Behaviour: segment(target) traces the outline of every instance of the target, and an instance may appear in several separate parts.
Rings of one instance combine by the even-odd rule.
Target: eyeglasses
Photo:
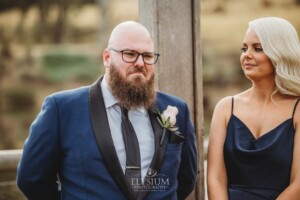
[[[132,63],[136,62],[139,56],[141,55],[145,64],[147,64],[151,65],[156,63],[158,59],[159,55],[159,54],[154,52],[150,52],[140,53],[134,50],[118,50],[111,48],[109,50],[122,53],[122,57],[123,61],[128,63]]]

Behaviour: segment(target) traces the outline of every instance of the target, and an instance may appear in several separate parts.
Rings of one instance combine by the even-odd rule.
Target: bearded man
[[[191,121],[187,104],[179,98],[156,91],[155,86],[154,64],[158,61],[159,54],[154,51],[153,41],[147,29],[138,22],[126,21],[116,26],[112,32],[107,47],[103,53],[103,61],[106,73],[90,86],[53,94],[47,97],[38,116],[32,124],[29,136],[25,142],[23,154],[18,167],[17,180],[18,186],[29,200],[35,200],[82,200],[87,199],[92,200],[111,199],[122,200],[128,199],[132,200],[185,199],[195,186],[197,171],[197,154],[194,129]]]

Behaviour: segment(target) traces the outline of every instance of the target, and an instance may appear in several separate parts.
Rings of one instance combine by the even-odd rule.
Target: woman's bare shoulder
[[[229,118],[232,112],[233,107],[236,101],[240,102],[241,101],[245,101],[243,100],[247,99],[247,91],[243,91],[243,92],[236,94],[233,96],[227,96],[221,99],[217,104],[214,112],[218,113],[224,116],[226,116],[227,120]]]
[[[230,111],[232,106],[232,100],[233,96],[229,96],[225,97],[220,100],[219,101],[216,105],[215,108],[215,112],[222,112],[227,113],[227,111]]]
[[[293,116],[294,114],[293,118],[294,118],[295,127],[299,129],[300,131],[300,99],[299,101],[300,97],[297,97],[295,101],[297,104],[294,105]]]

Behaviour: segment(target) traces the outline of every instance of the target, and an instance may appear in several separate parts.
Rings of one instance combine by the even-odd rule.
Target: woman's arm
[[[230,117],[231,111],[231,97],[227,97],[223,99],[216,105],[212,119],[211,124],[209,139],[207,166],[207,174],[208,196],[209,200],[228,200],[227,183],[227,178],[224,160],[223,152],[223,148],[226,135],[227,123]]]
[[[295,113],[294,117],[295,137],[294,142],[293,159],[291,173],[291,178],[289,187],[286,188],[277,199],[278,200],[299,200],[300,196],[300,108],[299,104]]]

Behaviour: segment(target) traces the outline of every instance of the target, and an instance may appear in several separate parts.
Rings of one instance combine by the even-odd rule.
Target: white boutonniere
[[[162,126],[163,130],[163,134],[160,143],[160,145],[162,145],[165,138],[165,135],[167,130],[172,131],[170,132],[174,134],[176,133],[180,133],[176,130],[178,130],[178,127],[175,126],[176,122],[176,117],[178,113],[178,111],[177,107],[172,106],[168,106],[166,110],[161,114],[157,110],[155,111],[158,115],[157,114],[157,119],[159,123]]]
[[[176,126],[175,128],[176,121],[176,117],[178,113],[178,111],[177,107],[172,106],[168,106],[166,110],[158,117],[157,118],[159,122],[162,127],[171,131],[175,131],[179,129]]]

